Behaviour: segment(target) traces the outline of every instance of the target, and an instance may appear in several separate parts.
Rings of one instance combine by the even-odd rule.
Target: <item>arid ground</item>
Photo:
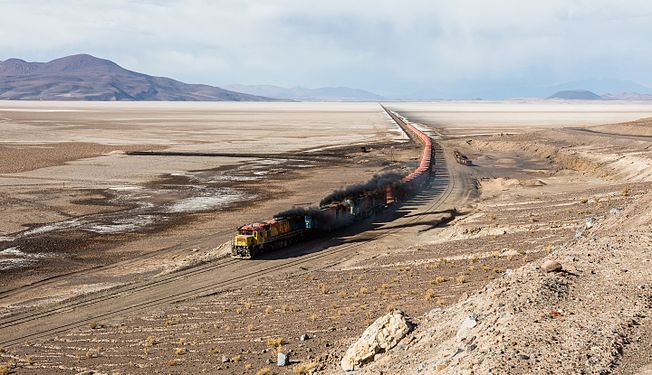
[[[322,238],[271,253],[254,260],[238,260],[227,257],[229,239],[238,225],[265,218],[296,205],[314,205],[335,188],[364,181],[380,171],[408,171],[416,165],[421,148],[409,142],[378,104],[239,103],[235,104],[49,103],[0,102],[0,201],[4,210],[0,226],[0,363],[16,373],[262,373],[341,372],[338,360],[373,320],[396,308],[404,311],[416,327],[398,346],[362,368],[369,373],[488,373],[605,372],[632,373],[648,368],[652,327],[648,319],[651,281],[644,268],[650,257],[649,215],[652,144],[652,105],[611,102],[472,102],[392,103],[387,106],[414,122],[437,141],[437,164],[431,182],[420,194],[383,215]],[[478,323],[473,338],[456,335],[459,324],[471,314]],[[538,267],[545,257],[561,262],[566,273],[543,274]],[[128,155],[128,151],[199,152],[206,156]],[[472,166],[457,165],[451,153],[458,149],[474,161]],[[276,367],[276,351],[290,353],[290,366]]]

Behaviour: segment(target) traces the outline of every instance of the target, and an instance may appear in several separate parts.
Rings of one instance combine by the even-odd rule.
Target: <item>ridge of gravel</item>
[[[633,198],[624,210],[607,212],[606,219],[580,228],[576,239],[552,251],[545,259],[506,273],[469,297],[443,309],[437,308],[416,319],[417,328],[396,347],[356,373],[372,374],[381,373],[501,374],[510,373],[611,373],[617,368],[624,349],[641,321],[649,314],[652,306],[652,276],[649,272],[652,246],[652,214],[648,208],[652,203],[652,192]],[[539,266],[546,260],[557,260],[563,267],[563,272],[545,272]]]

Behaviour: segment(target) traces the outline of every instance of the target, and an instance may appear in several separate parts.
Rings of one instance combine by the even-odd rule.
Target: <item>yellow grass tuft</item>
[[[625,197],[630,195],[630,188],[627,186],[625,186],[620,192],[621,196],[623,196]]]
[[[281,337],[276,337],[278,338],[268,338],[267,341],[267,345],[270,347],[280,347],[287,342]]]
[[[433,299],[435,295],[435,291],[433,289],[429,289],[425,292],[424,296],[426,300],[431,300]]]
[[[271,314],[274,311],[272,307],[271,306],[267,306],[265,310],[263,311],[267,314]]]
[[[324,283],[320,283],[318,286],[321,293],[324,294],[328,294],[330,290],[330,288]]]
[[[317,364],[313,362],[303,362],[305,363],[301,363],[294,368],[293,370],[294,374],[299,375],[305,375],[309,374],[314,370],[317,368]]]
[[[430,282],[433,285],[437,285],[445,282],[449,280],[446,277],[442,276],[437,276],[435,279]]]
[[[167,326],[176,325],[180,323],[181,319],[178,317],[171,317],[165,320],[165,325]]]
[[[457,283],[461,284],[465,283],[466,279],[465,275],[458,275],[455,279]]]
[[[175,354],[178,355],[183,355],[187,353],[186,349],[184,348],[176,348],[175,350]]]
[[[155,337],[150,335],[150,336],[147,337],[145,341],[145,347],[150,347],[156,344],[157,342]]]
[[[272,373],[271,369],[266,367],[258,370],[255,375],[271,375]]]
[[[236,362],[240,362],[242,360],[242,356],[241,355],[237,355],[233,357],[232,356],[231,361]]]

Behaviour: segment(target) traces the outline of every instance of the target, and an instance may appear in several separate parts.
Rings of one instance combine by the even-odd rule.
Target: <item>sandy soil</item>
[[[9,252],[2,260],[3,289],[60,274],[109,263],[142,253],[167,248],[214,231],[230,233],[240,222],[221,215],[205,215],[210,212],[222,212],[243,206],[253,207],[259,203],[290,196],[304,200],[301,186],[285,189],[286,182],[313,175],[313,170],[320,170],[321,183],[307,201],[316,202],[329,191],[354,181],[362,182],[372,173],[388,167],[368,155],[354,155],[359,149],[346,147],[350,144],[378,145],[373,153],[385,153],[383,142],[402,139],[403,135],[374,104],[355,105],[284,103],[183,103],[52,103],[0,102],[0,125],[3,129],[0,157],[0,199],[6,217],[0,224],[0,250],[17,248],[20,252]],[[334,157],[323,162],[311,160],[289,162],[276,159],[227,157],[129,156],[122,151],[162,149],[174,151],[221,152],[244,151],[265,154],[291,152],[308,154],[325,148],[334,155],[352,155],[349,161]],[[194,223],[173,232],[174,227],[190,222]],[[337,172],[326,167],[334,164],[341,166]],[[138,232],[149,234],[144,241]],[[292,199],[283,204],[292,205]]]
[[[647,345],[651,341],[645,293],[638,286],[650,284],[646,271],[649,215],[646,210],[650,184],[650,141],[576,131],[585,117],[593,124],[632,120],[649,114],[650,107],[605,105],[528,104],[520,109],[516,104],[458,103],[402,103],[391,106],[406,116],[414,115],[444,148],[448,166],[438,170],[434,183],[418,197],[400,207],[398,218],[377,220],[362,232],[354,228],[326,241],[317,241],[282,251],[267,259],[231,263],[221,256],[220,237],[207,239],[215,225],[209,214],[194,215],[190,221],[170,229],[175,237],[192,229],[196,236],[166,252],[113,267],[0,296],[0,302],[22,311],[13,317],[35,318],[29,327],[44,327],[45,338],[9,345],[1,356],[25,373],[98,371],[108,373],[254,373],[268,367],[272,373],[297,373],[302,363],[328,373],[342,373],[338,366],[343,352],[375,318],[396,307],[406,312],[417,328],[399,346],[364,368],[369,373],[466,373],[506,373],[609,372],[632,373],[650,366]],[[316,174],[264,182],[269,188],[292,192],[272,204],[232,211],[225,223],[272,212],[275,204],[314,200],[312,193],[325,188]],[[105,290],[93,308],[85,296],[51,305],[64,310],[58,317],[46,315],[50,308],[20,309],[20,300],[38,304],[46,295],[78,292],[83,286]],[[101,312],[132,301],[148,301],[162,297],[166,302],[101,317]],[[537,268],[543,258],[559,259],[570,274],[542,274]],[[477,330],[460,344],[457,333],[460,323],[471,314],[477,318]],[[339,176],[343,182],[361,171],[333,165],[317,167],[327,176]],[[475,163],[469,167],[455,164],[451,151],[464,151]],[[47,330],[79,313],[74,329]],[[277,350],[290,354],[291,366],[275,367]],[[145,270],[139,282],[123,278],[132,266]],[[202,294],[175,298],[174,292],[202,287]],[[0,332],[9,335],[11,317],[0,320]],[[396,150],[385,150],[385,155],[356,155],[358,162],[372,156],[381,160]],[[147,236],[138,241],[164,242],[166,237]],[[404,149],[396,159],[410,160],[411,149]],[[162,260],[173,267],[162,270],[156,266]],[[587,218],[595,219],[596,227],[587,228]],[[475,126],[486,115],[486,126]],[[240,276],[242,281],[226,282]]]

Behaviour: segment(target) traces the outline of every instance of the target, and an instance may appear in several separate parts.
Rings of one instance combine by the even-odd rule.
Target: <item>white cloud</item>
[[[268,1],[217,1],[199,0],[177,1],[137,1],[23,0],[0,2],[0,58],[19,57],[31,60],[47,60],[73,53],[84,52],[111,59],[131,69],[190,81],[219,84],[236,82],[293,85],[342,85],[359,86],[383,92],[407,92],[414,88],[463,86],[468,89],[496,85],[541,85],[570,80],[605,77],[630,79],[652,84],[652,45],[648,42],[652,31],[652,3],[647,1],[567,0],[530,1],[526,0],[396,1],[379,0],[331,1],[284,0]]]

